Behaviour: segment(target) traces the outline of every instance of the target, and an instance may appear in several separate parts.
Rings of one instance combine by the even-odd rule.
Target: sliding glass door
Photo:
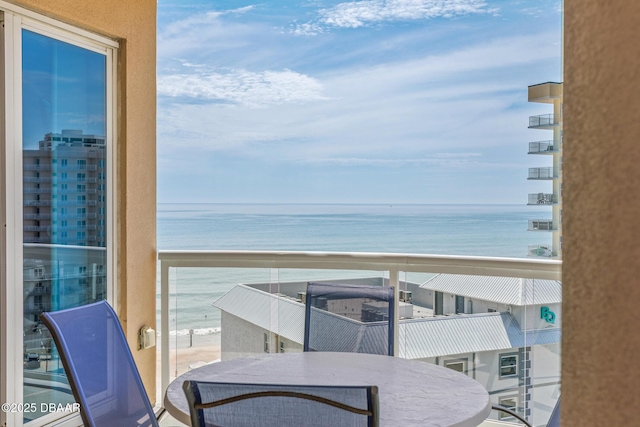
[[[73,307],[107,298],[106,252],[108,219],[107,214],[106,121],[106,56],[23,28],[22,33],[22,86],[23,220],[24,266],[23,271],[24,403],[35,403],[36,412],[25,413],[25,419],[37,418],[48,411],[47,403],[73,403],[73,397],[68,393],[65,375],[49,333],[39,320],[40,313]],[[43,375],[47,378],[44,387],[41,380]]]
[[[3,52],[4,87],[10,89],[2,93],[5,108],[2,147],[4,165],[2,202],[7,224],[14,229],[2,241],[5,264],[0,264],[1,268],[13,270],[11,275],[3,274],[3,318],[8,320],[2,342],[4,394],[21,409],[20,414],[6,414],[7,425],[40,425],[71,413],[73,399],[58,354],[48,331],[39,320],[39,314],[114,298],[113,196],[114,192],[114,73],[115,42],[105,44],[64,28],[13,13],[5,13]],[[20,371],[6,372],[12,365]]]

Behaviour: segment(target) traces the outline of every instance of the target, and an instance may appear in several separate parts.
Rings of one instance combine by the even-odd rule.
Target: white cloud
[[[171,96],[190,96],[202,100],[218,100],[222,102],[190,103],[188,99],[159,99],[158,134],[163,146],[208,151],[225,151],[234,155],[259,157],[289,162],[357,162],[399,162],[411,163],[473,162],[470,152],[527,140],[527,111],[511,108],[515,105],[524,105],[527,110],[545,113],[544,106],[526,103],[526,86],[540,78],[535,67],[542,62],[556,60],[559,54],[552,45],[553,34],[537,34],[527,37],[513,37],[481,43],[445,54],[369,67],[355,67],[312,78],[289,71],[275,77],[265,73],[233,72],[229,74],[207,72],[191,81],[188,75],[159,80],[161,93]],[[400,155],[405,160],[393,160]]]
[[[487,7],[487,3],[483,0],[365,0],[361,1],[345,2],[328,9],[321,9],[316,20],[301,24],[297,24],[292,28],[291,32],[297,35],[315,35],[322,32],[327,28],[358,28],[388,21],[408,21],[430,19],[439,17],[450,18],[463,15],[485,13],[496,13],[497,9]]]
[[[163,96],[191,98],[195,100],[231,103],[253,108],[288,103],[299,103],[327,99],[322,95],[323,87],[315,78],[290,70],[253,72],[245,70],[229,70],[224,72],[207,70],[189,63],[189,67],[196,69],[195,73],[187,73],[158,76],[158,94]]]

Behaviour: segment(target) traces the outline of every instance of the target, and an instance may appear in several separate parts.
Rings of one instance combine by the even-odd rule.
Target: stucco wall
[[[640,418],[640,371],[629,364],[640,352],[640,312],[637,308],[640,292],[640,122],[638,115],[640,107],[640,1],[595,1],[565,0],[564,210],[563,214],[564,244],[563,279],[564,293],[562,421],[567,426],[637,426]]]
[[[137,334],[140,327],[144,325],[155,327],[156,223],[155,219],[156,205],[156,85],[155,81],[156,47],[156,0],[122,1],[118,0],[22,0],[12,3],[65,22],[118,40],[121,45],[118,64],[118,123],[119,127],[118,142],[118,236],[118,311],[143,380],[152,400],[155,400],[155,348],[137,352]]]

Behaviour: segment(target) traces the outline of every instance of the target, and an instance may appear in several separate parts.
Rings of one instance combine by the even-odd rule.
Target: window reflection
[[[106,270],[107,223],[106,210],[106,59],[103,55],[29,31],[23,30],[23,226],[24,260],[23,269],[24,403],[35,403],[38,410],[42,408],[41,403],[69,403],[74,401],[56,350],[49,333],[39,320],[40,313],[78,306],[106,298],[107,283]],[[25,421],[47,414],[37,412],[25,414]]]

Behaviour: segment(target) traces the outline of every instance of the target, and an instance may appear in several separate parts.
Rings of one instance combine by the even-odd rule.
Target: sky
[[[527,129],[529,115],[552,113],[550,104],[527,103],[527,86],[548,81],[561,81],[561,0],[461,0],[261,1],[158,0],[158,147],[158,203],[527,203],[527,193],[550,191],[550,183],[526,181],[528,167],[550,166],[550,158],[526,155],[528,142],[552,139],[551,131]]]

